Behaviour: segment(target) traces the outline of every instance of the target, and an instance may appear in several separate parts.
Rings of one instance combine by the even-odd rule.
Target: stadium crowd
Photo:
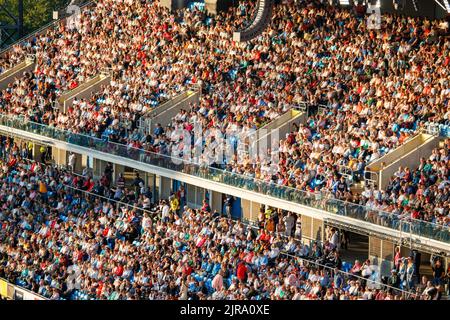
[[[447,101],[448,97],[448,43],[439,38],[439,22],[387,15],[380,31],[368,30],[364,19],[347,10],[318,6],[314,0],[276,7],[272,23],[263,35],[248,44],[237,44],[232,41],[232,32],[251,17],[253,1],[242,2],[240,7],[213,18],[202,12],[185,10],[171,13],[152,1],[130,1],[100,0],[92,7],[83,11],[79,24],[73,28],[63,23],[13,50],[5,60],[15,62],[24,58],[25,53],[34,53],[37,58],[36,70],[13,84],[2,95],[1,103],[4,112],[27,114],[31,120],[99,136],[108,128],[107,135],[119,134],[119,140],[128,140],[126,135],[137,127],[137,118],[153,106],[186,89],[189,85],[201,83],[204,93],[200,104],[185,116],[184,127],[195,121],[203,122],[205,130],[214,127],[224,132],[250,128],[255,129],[303,101],[316,105],[323,104],[330,106],[329,113],[311,117],[297,135],[299,143],[291,140],[289,154],[297,153],[300,158],[313,147],[314,160],[323,161],[336,165],[347,165],[351,156],[368,162],[381,156],[402,142],[415,131],[420,123],[427,120],[448,121]],[[72,109],[60,113],[50,108],[61,93],[74,88],[103,69],[111,69],[113,76],[112,83],[86,101],[77,101]],[[152,138],[138,137],[156,147]],[[241,168],[235,163],[239,172],[255,168]]]
[[[155,1],[99,0],[83,11],[78,25],[72,26],[62,23],[12,49],[0,61],[0,74],[31,54],[36,56],[36,69],[17,79],[0,93],[1,113],[24,116],[28,120],[155,152],[180,156],[198,143],[206,149],[215,143],[218,133],[226,136],[252,132],[305,101],[309,106],[307,120],[279,142],[279,162],[260,156],[234,157],[221,167],[230,172],[320,195],[325,194],[387,212],[449,226],[449,141],[415,168],[400,168],[385,191],[365,190],[362,195],[352,194],[341,168],[350,168],[354,181],[361,180],[367,164],[390,152],[418,132],[427,121],[450,125],[450,43],[441,36],[445,33],[439,21],[385,14],[380,31],[367,29],[366,19],[348,10],[321,5],[318,1],[301,1],[275,7],[271,25],[261,36],[246,44],[233,43],[231,31],[244,27],[254,10],[254,1],[241,1],[237,8],[213,17],[196,10],[171,12],[158,6]],[[356,278],[340,279],[337,244],[306,246],[293,240],[295,218],[282,219],[260,218],[262,228],[254,235],[241,224],[197,210],[177,206],[170,201],[152,204],[147,190],[138,183],[135,190],[111,185],[112,177],[105,174],[99,182],[87,177],[81,178],[40,164],[26,165],[15,154],[3,164],[0,248],[3,265],[0,273],[49,298],[78,298],[80,293],[91,298],[116,299],[206,298],[221,299],[265,298],[278,299],[352,299],[365,298],[396,299],[401,296],[377,289]],[[138,119],[157,106],[193,86],[202,90],[200,103],[178,113],[169,126],[144,134],[138,130]],[[101,72],[110,72],[112,82],[87,99],[78,100],[66,111],[55,108],[55,103],[64,92],[75,88]],[[408,276],[409,262],[405,261],[398,270],[402,279],[392,284],[407,290],[414,289],[419,281]],[[180,129],[192,132],[198,122],[210,135],[201,141],[183,141]],[[65,186],[71,186],[132,205],[115,207],[103,198],[90,198]],[[437,297],[442,285],[434,280],[416,298]],[[330,270],[302,264],[285,253],[329,264]],[[209,161],[206,154],[198,161]]]

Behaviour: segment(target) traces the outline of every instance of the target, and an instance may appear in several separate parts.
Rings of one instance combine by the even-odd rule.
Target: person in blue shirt
[[[164,130],[159,122],[158,124],[157,122],[156,129],[155,127],[153,134],[154,132],[154,135],[158,137],[159,136],[163,134],[164,134]]]

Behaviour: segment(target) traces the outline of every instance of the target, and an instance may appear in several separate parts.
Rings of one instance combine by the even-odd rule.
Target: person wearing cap
[[[387,284],[395,288],[399,288],[400,286],[400,278],[396,269],[392,269],[391,272],[391,273],[388,279]]]

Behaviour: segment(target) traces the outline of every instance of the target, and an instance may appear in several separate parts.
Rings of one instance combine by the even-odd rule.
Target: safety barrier
[[[22,77],[23,73],[33,71],[36,65],[34,56],[27,56],[27,58],[21,63],[20,63],[12,68],[7,70],[1,74],[0,75],[0,90],[3,90],[7,88],[10,83],[14,81],[15,78]]]
[[[92,78],[81,84],[77,87],[63,94],[57,101],[58,108],[64,112],[67,112],[67,109],[72,106],[75,99],[86,99],[90,97],[94,93],[100,91],[101,87],[110,83],[111,79],[111,74],[102,72],[98,75]]]
[[[22,287],[11,283],[6,280],[7,279],[0,278],[0,296],[1,296],[9,300],[49,300],[44,297],[40,295]]]
[[[358,225],[371,225],[371,229],[376,230],[378,226],[384,227],[387,233],[397,234],[401,227],[408,224],[410,233],[417,237],[441,242],[450,253],[450,227],[424,221],[411,219],[406,220],[401,218],[397,215],[357,204],[343,201],[336,199],[331,196],[323,195],[319,198],[313,193],[308,192],[259,180],[252,177],[238,174],[196,163],[183,159],[146,151],[107,141],[94,137],[78,134],[32,122],[26,121],[22,118],[4,115],[0,115],[0,130],[19,130],[27,134],[39,135],[44,144],[45,137],[62,142],[70,146],[77,146],[103,154],[107,154],[109,158],[116,157],[130,161],[130,167],[135,162],[159,168],[159,172],[163,170],[177,173],[177,176],[183,175],[199,178],[203,181],[208,181],[218,185],[226,185],[229,190],[228,194],[232,194],[232,187],[243,192],[250,192],[256,195],[260,194],[269,199],[276,199],[281,200],[280,205],[287,207],[288,203],[295,207],[302,206],[317,210],[328,216],[333,215],[345,220],[349,218],[353,221],[359,221]]]
[[[398,168],[401,166],[406,166],[412,168],[418,167],[418,159],[429,156],[434,148],[438,147],[439,137],[421,133],[409,140],[399,147],[373,162],[366,167],[366,172],[368,177],[373,179],[374,175],[373,173],[376,173],[377,182],[376,184],[379,189],[385,189],[390,179]],[[367,183],[370,184],[369,180]]]

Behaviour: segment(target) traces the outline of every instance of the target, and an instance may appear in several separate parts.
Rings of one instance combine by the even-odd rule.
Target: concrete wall
[[[211,190],[209,191],[210,197],[210,204],[212,211],[216,211],[220,213],[222,213],[223,203],[223,198],[222,193]]]
[[[150,130],[153,131],[157,123],[161,123],[163,127],[167,126],[178,113],[182,109],[189,110],[189,103],[199,103],[200,95],[200,91],[189,91],[183,99],[179,100],[177,96],[173,102],[172,100],[170,104],[165,104],[165,110],[161,110],[161,112],[157,114],[155,113],[151,120]]]
[[[432,150],[439,145],[439,137],[432,136],[427,134],[420,134],[415,137],[403,145],[372,163],[367,167],[366,171],[376,172],[378,175],[378,189],[385,189],[391,177],[400,166],[407,167],[414,169],[419,165],[419,159],[422,157],[427,157],[431,155]]]
[[[167,8],[171,10],[175,10],[180,9],[186,7],[189,2],[189,0],[159,0],[159,5]]]
[[[68,92],[63,94],[58,100],[59,105],[60,109],[66,112],[68,108],[72,105],[75,98],[80,99],[88,99],[94,93],[100,91],[102,86],[107,85],[111,82],[111,75],[105,75],[101,74],[97,76],[80,85],[76,88]]]
[[[258,148],[257,150],[264,152],[272,146],[278,146],[280,140],[285,138],[287,134],[292,132],[294,123],[298,124],[306,122],[306,114],[300,111],[291,109],[287,112],[281,116],[257,130],[254,138],[250,139],[256,142],[250,146],[253,148]]]
[[[165,7],[169,9],[172,9],[172,0],[159,0],[159,6],[161,6]]]
[[[164,177],[160,177],[160,199],[168,199],[170,195],[171,191],[171,188],[172,180],[168,178]]]

